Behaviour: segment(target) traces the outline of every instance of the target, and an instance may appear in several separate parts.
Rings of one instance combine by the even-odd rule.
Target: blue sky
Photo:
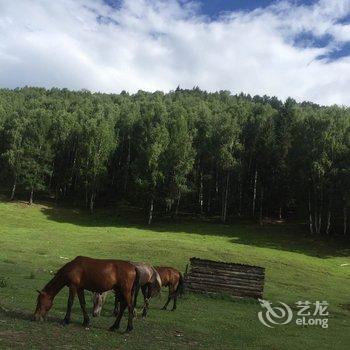
[[[212,20],[216,20],[225,14],[240,11],[249,12],[261,7],[262,9],[274,4],[278,4],[279,0],[194,0],[198,6],[197,12],[209,17]],[[308,32],[303,32],[298,35],[294,42],[296,46],[323,47],[327,46],[332,40],[332,36],[328,35],[315,36]],[[333,61],[350,55],[350,45],[347,43],[338,44],[338,45],[325,54],[319,56],[320,59],[325,59],[331,61]],[[315,0],[290,0],[291,3],[301,6],[311,6],[318,2]],[[107,4],[115,8],[120,8],[122,1],[120,0],[104,0]],[[350,14],[339,20],[339,23],[346,24],[350,23]],[[188,0],[181,1],[185,4]],[[332,2],[337,0],[328,0]]]
[[[202,0],[200,8],[203,13],[212,17],[216,17],[221,13],[227,11],[234,11],[241,10],[250,11],[255,9],[259,7],[265,7],[272,4],[277,1],[265,0]],[[308,5],[314,3],[314,0],[295,0],[294,2],[296,3]]]
[[[249,11],[253,10],[259,7],[265,7],[270,5],[278,1],[274,0],[202,0],[197,2],[199,3],[200,11],[204,14],[214,18],[218,16],[223,12],[232,11],[242,10]],[[119,7],[122,0],[105,0],[106,3],[114,7]],[[316,0],[294,0],[293,2],[295,3],[307,5],[313,4]]]
[[[267,94],[284,99],[291,96],[299,101],[307,100],[322,104],[350,104],[350,0],[278,0],[274,1],[238,0],[61,0],[54,1],[23,0],[19,1],[0,1],[0,87],[14,88],[26,85],[76,89],[86,89],[105,92],[136,91],[140,89],[151,91],[159,90],[168,91],[179,85],[184,88],[200,87],[209,91],[229,90],[233,93]]]
[[[279,2],[275,0],[201,0],[199,7],[200,12],[208,16],[212,19],[215,19],[228,12],[241,11],[251,11],[257,8],[265,8],[271,5]],[[324,47],[329,44],[332,39],[331,35],[313,36],[311,32],[300,33],[300,34],[295,40],[295,45],[300,46]],[[321,55],[320,58],[329,60],[330,62],[350,55],[350,44],[344,43],[345,44],[340,44],[331,51],[324,55]],[[294,0],[293,3],[300,5],[309,6],[315,4],[317,0]],[[339,23],[347,24],[350,23],[350,15],[349,15],[339,21]],[[337,0],[328,0],[332,2]]]

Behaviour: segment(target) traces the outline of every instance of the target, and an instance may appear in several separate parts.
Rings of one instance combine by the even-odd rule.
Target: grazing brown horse
[[[157,271],[151,265],[143,263],[138,263],[132,262],[138,272],[139,279],[135,290],[134,301],[134,307],[136,307],[138,293],[140,288],[144,297],[144,302],[142,314],[142,317],[146,317],[149,306],[149,300],[156,295],[160,293],[162,285],[160,277]],[[99,316],[103,305],[106,299],[108,292],[100,294],[101,293],[94,293],[93,298],[93,317]],[[119,300],[117,294],[115,297],[115,305],[114,314],[118,313],[119,304]]]
[[[162,309],[165,311],[172,298],[173,300],[173,305],[172,312],[176,309],[177,300],[178,296],[182,295],[184,292],[184,280],[182,275],[177,269],[170,267],[155,267],[160,276],[162,282],[162,286],[168,286],[169,290],[168,299]]]
[[[89,326],[89,317],[87,312],[84,294],[84,290],[101,293],[110,290],[114,290],[120,301],[120,308],[115,322],[109,329],[114,330],[119,329],[120,321],[127,306],[129,313],[127,331],[133,330],[133,315],[134,311],[133,300],[134,293],[138,286],[139,276],[135,266],[126,261],[118,260],[96,259],[79,256],[60,268],[52,280],[44,287],[42,291],[38,291],[37,305],[34,316],[36,320],[42,320],[53,304],[54,298],[63,287],[68,286],[69,290],[69,295],[66,314],[63,323],[66,325],[70,323],[71,311],[75,295],[78,294],[79,301],[84,317],[83,326]]]

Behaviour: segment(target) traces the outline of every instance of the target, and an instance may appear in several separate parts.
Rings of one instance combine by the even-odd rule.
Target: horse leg
[[[115,322],[109,329],[110,331],[114,331],[118,329],[119,329],[121,319],[126,308],[127,304],[124,299],[125,298],[121,298],[119,305],[119,312],[116,318]]]
[[[130,287],[130,289],[125,291],[124,294],[124,298],[126,303],[128,307],[128,322],[126,330],[126,332],[131,332],[133,329],[133,320],[135,312],[134,311],[134,307],[132,291],[132,287]]]
[[[113,315],[116,316],[118,315],[119,311],[120,304],[117,293],[115,293],[115,297],[114,306]]]
[[[135,289],[134,294],[134,301],[133,303],[135,309],[137,306],[137,299],[140,288],[139,284],[138,287]]]
[[[177,306],[176,303],[177,305],[177,300],[178,294],[177,290],[178,286],[178,282],[174,287],[173,298],[173,306],[172,311],[175,311]]]
[[[150,286],[144,285],[146,286],[141,287],[144,298],[144,303],[143,307],[142,316],[144,319],[147,315],[147,313],[149,306],[149,300],[151,296],[151,290]]]
[[[172,296],[172,295],[174,291],[172,286],[169,286],[169,290],[168,299],[164,306],[163,306],[162,310],[166,310],[169,303],[170,303]]]
[[[67,325],[70,323],[71,314],[71,310],[73,305],[75,295],[77,291],[75,286],[70,286],[69,289],[69,295],[67,305],[67,309],[65,317],[62,324]]]
[[[84,327],[88,327],[90,322],[88,314],[86,310],[86,305],[84,291],[83,289],[82,289],[78,291],[78,296],[80,304],[83,314],[84,319],[83,324]]]
[[[177,307],[176,303],[177,305],[177,293],[175,293],[173,300],[173,306],[172,311],[175,311]]]

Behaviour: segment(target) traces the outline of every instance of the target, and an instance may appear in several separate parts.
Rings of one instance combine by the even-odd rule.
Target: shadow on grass
[[[26,321],[30,321],[34,323],[34,319],[33,312],[31,312],[20,310],[10,310],[0,307],[0,317],[5,317],[9,318],[20,319]],[[45,321],[45,322],[56,323],[60,323],[63,321],[57,317],[52,316],[48,316]]]
[[[313,236],[308,234],[304,225],[294,223],[278,224],[271,224],[262,226],[246,222],[234,222],[230,224],[222,224],[217,222],[213,219],[201,219],[193,217],[179,217],[178,219],[158,218],[150,227],[145,223],[145,219],[143,213],[139,209],[125,208],[97,210],[95,214],[92,215],[82,210],[51,207],[45,207],[40,210],[50,220],[61,223],[69,223],[75,225],[86,227],[100,227],[131,228],[154,231],[160,233],[181,233],[201,235],[227,237],[231,243],[288,251],[300,253],[307,255],[321,258],[338,257],[345,257],[350,256],[350,240],[346,237],[338,237]]]
[[[69,325],[63,325],[62,318],[52,315],[47,315],[44,321],[40,322],[34,321],[33,312],[31,312],[20,310],[10,310],[0,307],[0,318],[3,318],[19,320],[30,322],[33,325],[39,325],[43,323],[47,323],[59,326],[63,328],[69,328],[70,326],[74,326],[84,328],[82,325],[82,321],[72,319]],[[91,321],[90,326],[96,329],[106,330],[106,327],[99,325],[94,324],[92,316],[89,321]],[[116,317],[111,317],[111,326],[113,323]]]
[[[33,314],[34,313],[22,310],[11,310],[4,308],[0,306],[0,319],[8,319],[19,320],[29,322],[33,326],[45,324],[49,324],[57,326],[67,330],[72,327],[86,329],[86,327],[82,325],[82,321],[72,319],[69,325],[63,325],[62,318],[56,317],[58,316],[48,315],[46,316],[44,321],[40,322],[34,321]],[[99,323],[96,319],[90,316],[90,324],[88,328],[92,328],[101,331],[105,331],[109,333],[128,334],[128,332],[123,329],[124,325],[121,326],[120,329],[111,332],[109,329],[115,322],[115,316],[102,314],[102,318],[107,322],[108,321],[107,325],[103,325]],[[122,322],[126,322],[129,314],[125,312],[122,319]],[[134,319],[134,324],[143,320],[139,319]]]

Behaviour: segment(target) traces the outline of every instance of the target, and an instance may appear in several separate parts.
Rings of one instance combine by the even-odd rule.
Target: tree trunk
[[[226,180],[225,191],[223,204],[222,211],[222,222],[224,223],[226,222],[227,212],[228,193],[229,191],[229,181],[230,173],[231,172],[227,171]]]
[[[315,212],[314,216],[314,220],[315,232],[316,234],[320,234],[321,228],[321,213],[319,212],[319,208],[315,208],[314,211]]]
[[[218,166],[216,163],[216,170],[215,185],[216,203],[217,202],[218,204],[219,198],[219,183],[218,185],[219,175]]]
[[[260,201],[260,209],[259,222],[261,226],[263,223],[263,201],[264,191],[262,186],[261,185]]]
[[[322,233],[321,232],[322,222],[322,213],[320,210],[319,215],[318,219],[319,218],[318,230],[318,234]]]
[[[318,217],[318,234],[322,233],[321,232],[322,224],[323,208],[323,185],[321,188],[321,196],[319,208]]]
[[[346,235],[347,233],[347,209],[344,205],[343,210],[343,234]]]
[[[314,209],[313,207],[314,213],[313,217],[314,221],[314,230],[315,234],[318,234],[320,229],[319,228],[320,221],[319,220],[319,200],[317,194],[317,186],[315,185],[313,186],[314,204]]]
[[[309,194],[308,199],[309,218],[309,229],[311,234],[313,234],[314,233],[313,226],[312,209],[311,206],[311,198],[310,189],[308,193]]]
[[[59,189],[58,185],[56,185],[55,188],[55,206],[58,206]]]
[[[199,179],[200,183],[199,190],[199,199],[198,197],[200,209],[200,214],[203,214],[203,174],[202,170],[200,170],[200,174]]]
[[[148,224],[150,225],[152,222],[153,217],[154,201],[153,194],[151,197],[150,206],[149,213]]]
[[[328,235],[330,230],[331,220],[331,212],[330,208],[328,209],[327,218],[326,233]]]
[[[68,183],[71,183],[71,185],[70,189],[74,192],[76,188],[77,184],[77,177],[74,171],[76,162],[76,153],[74,149],[73,160],[72,162],[70,174],[68,179]],[[65,192],[64,197],[66,193],[67,192]],[[73,180],[75,181],[72,181]],[[66,185],[65,186],[66,188]]]
[[[10,199],[13,200],[15,195],[17,180],[17,176],[15,176],[13,185],[11,193],[11,195]]]
[[[177,199],[175,213],[175,217],[177,217],[179,209],[179,207],[181,196],[181,192],[179,191]]]
[[[29,205],[32,205],[33,203],[33,201],[34,189],[32,185],[30,193]]]
[[[87,210],[88,206],[88,187],[86,182],[85,189],[85,207]]]
[[[94,200],[95,194],[94,196],[94,191],[91,192],[90,201],[90,206],[89,204],[90,213],[93,214],[94,208]]]
[[[239,181],[238,187],[239,185],[239,201],[238,212],[238,216],[241,216],[242,214],[242,186],[241,175]]]
[[[172,198],[168,198],[167,200],[166,198],[166,214],[171,213],[172,203],[173,199],[172,201]]]
[[[318,218],[317,209],[314,208],[313,220],[314,224],[314,233],[317,234],[318,232]]]
[[[280,205],[279,210],[279,220],[282,220],[282,208]]]
[[[50,190],[51,188],[53,176],[54,173],[53,170],[50,172],[49,180],[48,189]],[[52,165],[52,169],[54,169],[54,162]]]
[[[255,172],[254,181],[253,195],[252,208],[252,215],[254,218],[255,214],[256,197],[257,180],[258,173],[256,168]]]
[[[316,229],[316,233],[319,234],[321,233],[322,215],[322,213],[318,210],[316,208],[315,223]]]
[[[207,213],[210,213],[211,209],[211,186],[208,186],[208,192],[207,207]]]
[[[215,172],[214,165],[212,165],[212,168],[210,174],[212,175],[210,178],[208,189],[207,206],[207,210],[206,208],[207,213],[210,213],[212,209],[212,204],[213,190],[214,180],[214,176],[213,176]]]
[[[128,136],[128,147],[126,163],[125,173],[124,180],[124,193],[128,192],[127,191],[128,178],[129,172],[130,163],[131,155],[131,138],[129,134]]]

